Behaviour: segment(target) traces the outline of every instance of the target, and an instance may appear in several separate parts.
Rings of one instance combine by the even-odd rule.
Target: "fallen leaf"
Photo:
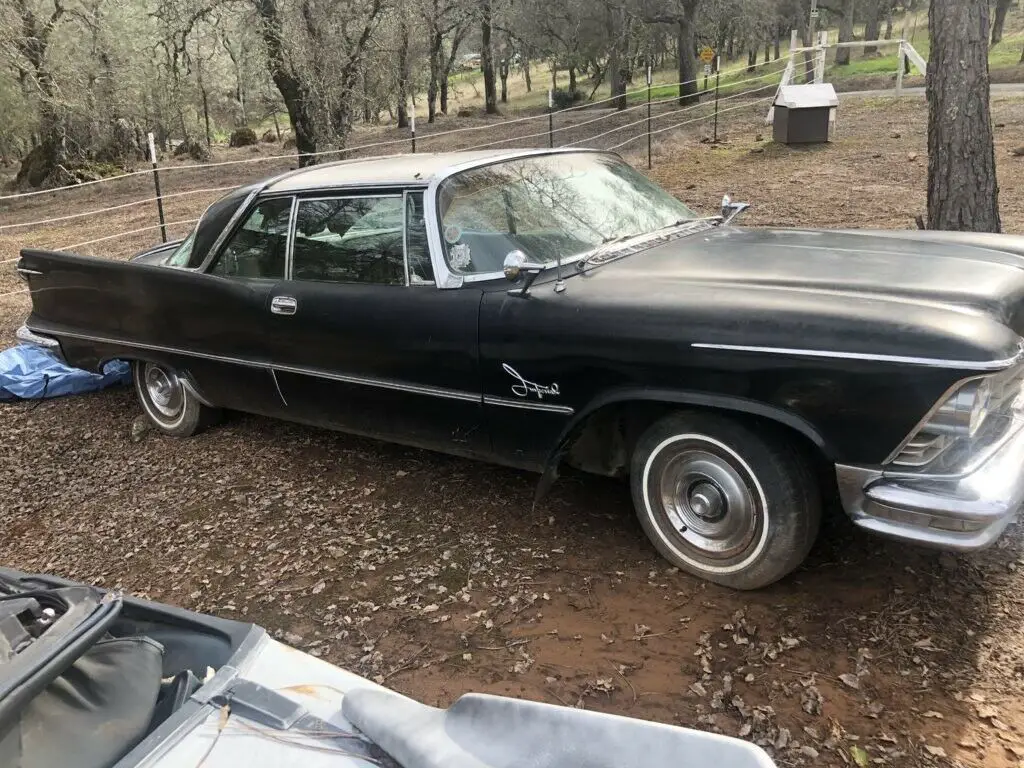
[[[859,679],[856,675],[849,673],[843,673],[838,678],[847,686],[854,689],[860,689]]]
[[[859,746],[855,745],[850,748],[850,755],[856,765],[862,768],[866,768],[869,764],[869,757],[865,749]]]
[[[944,719],[944,715],[937,711],[930,710],[923,713],[921,717],[927,718]]]

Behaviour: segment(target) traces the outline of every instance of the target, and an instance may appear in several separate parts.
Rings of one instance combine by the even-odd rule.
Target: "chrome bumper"
[[[846,511],[857,526],[885,537],[943,549],[966,552],[982,549],[992,544],[1015,517],[1024,502],[1024,428],[1019,427],[980,464],[961,475],[953,476],[912,478],[905,475],[890,477],[882,471],[837,464],[837,476],[841,500]]]
[[[58,340],[51,337],[38,334],[33,331],[25,325],[21,325],[16,331],[15,335],[17,340],[26,343],[38,345],[60,354],[59,344]]]

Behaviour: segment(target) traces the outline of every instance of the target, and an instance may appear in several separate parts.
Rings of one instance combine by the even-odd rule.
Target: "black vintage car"
[[[290,172],[237,190],[211,206],[189,238],[125,262],[25,249],[17,266],[30,285],[34,307],[21,336],[57,348],[71,364],[92,369],[111,358],[131,359],[139,400],[155,426],[169,435],[189,436],[230,408],[319,425],[542,472],[542,491],[563,463],[604,475],[629,476],[638,519],[660,553],[680,568],[734,588],[757,588],[783,577],[802,561],[816,536],[823,503],[837,494],[858,527],[897,539],[963,551],[985,547],[1001,534],[1024,498],[1024,435],[1018,410],[1023,373],[1024,238],[973,234],[742,229],[729,224],[739,206],[726,205],[722,216],[700,217],[612,153],[549,150],[418,155],[354,160]]]

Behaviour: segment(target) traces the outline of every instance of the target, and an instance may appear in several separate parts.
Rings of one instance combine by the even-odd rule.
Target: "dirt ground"
[[[285,641],[429,703],[446,705],[465,691],[487,691],[674,723],[750,738],[765,746],[781,765],[1024,766],[1024,528],[1013,526],[994,549],[960,558],[889,543],[856,532],[840,512],[833,509],[805,566],[778,585],[755,593],[734,593],[668,569],[644,538],[623,483],[576,475],[562,479],[547,499],[533,508],[533,475],[241,414],[184,443],[147,433],[133,441],[132,424],[140,412],[129,390],[87,396],[0,408],[0,564],[50,572],[198,610],[260,623]],[[907,228],[925,207],[926,145],[923,101],[898,103],[848,99],[842,105],[834,144],[796,151],[755,139],[765,129],[756,118],[725,123],[726,143],[712,147],[695,134],[656,144],[652,176],[688,203],[709,211],[726,191],[755,204],[746,221],[752,224]],[[1004,227],[1016,233],[1024,228],[1024,162],[1007,151],[1024,142],[1024,101],[1006,98],[994,102]],[[0,225],[135,200],[148,191],[144,177],[123,191],[82,190],[0,210]],[[152,223],[152,210],[131,213],[69,231],[40,227],[25,235],[0,232],[0,260],[15,256],[20,243],[56,240],[65,244]],[[0,295],[0,342],[6,344],[30,307],[26,294]],[[217,186],[245,179],[230,165],[191,183]],[[0,294],[20,288],[9,264],[2,268]],[[151,233],[107,251],[118,256],[153,239]],[[191,218],[203,208],[193,197],[173,212]]]

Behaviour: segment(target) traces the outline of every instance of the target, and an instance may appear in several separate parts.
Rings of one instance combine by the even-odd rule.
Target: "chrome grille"
[[[950,435],[933,435],[923,432],[919,432],[906,444],[901,452],[891,463],[903,467],[921,467],[927,465],[941,454],[954,441]]]

